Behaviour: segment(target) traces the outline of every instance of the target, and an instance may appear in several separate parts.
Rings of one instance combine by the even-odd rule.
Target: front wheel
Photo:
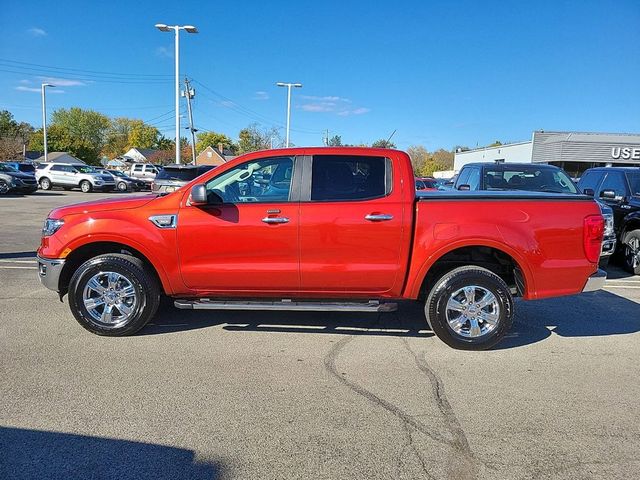
[[[623,254],[624,256],[623,261],[624,267],[628,272],[636,275],[640,275],[640,228],[629,232],[625,235],[623,243]]]
[[[128,187],[126,182],[119,182],[117,185],[117,189],[122,192],[126,192],[128,189]]]
[[[91,192],[92,188],[92,186],[90,182],[86,180],[85,180],[80,183],[80,188],[83,193],[87,193]]]
[[[121,336],[130,335],[141,329],[156,313],[160,300],[160,288],[155,277],[140,259],[129,255],[117,254],[104,254],[91,259],[80,266],[71,279],[69,287],[69,305],[76,320],[86,329],[98,335],[111,336]]]
[[[50,190],[52,187],[50,180],[48,178],[44,177],[45,178],[41,178],[39,182],[40,186],[43,190]]]
[[[3,195],[9,193],[10,189],[10,185],[4,180],[1,180],[0,178],[0,195]]]
[[[452,270],[439,279],[433,287],[428,297],[425,307],[425,313],[432,330],[440,339],[453,348],[468,350],[486,350],[497,344],[511,327],[514,313],[513,299],[509,288],[501,278],[487,269],[476,266],[464,266]]]

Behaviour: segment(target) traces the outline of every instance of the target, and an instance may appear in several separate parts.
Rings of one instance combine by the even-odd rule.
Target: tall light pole
[[[46,120],[47,117],[46,112],[46,95],[45,91],[46,87],[55,87],[55,85],[47,83],[42,83],[41,87],[42,105],[43,130],[43,134],[44,158],[44,162],[48,161],[47,133]]]
[[[291,87],[301,88],[303,84],[297,83],[289,83],[279,82],[275,84],[280,87],[287,87],[288,91],[287,98],[287,112],[286,135],[286,147],[289,147],[290,129],[290,115],[291,93]]]
[[[189,33],[198,33],[196,27],[190,25],[182,26],[177,25],[173,26],[162,24],[156,24],[155,27],[164,32],[174,31],[175,35],[175,113],[176,117],[175,122],[176,147],[175,160],[177,164],[180,164],[180,122],[179,105],[180,91],[179,68],[179,31],[184,30]]]

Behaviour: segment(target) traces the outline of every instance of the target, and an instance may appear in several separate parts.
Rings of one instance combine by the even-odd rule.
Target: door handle
[[[289,218],[283,217],[266,217],[262,219],[262,222],[269,224],[280,224],[287,223],[289,222]]]
[[[375,222],[382,221],[388,221],[393,219],[393,215],[389,214],[369,214],[365,216],[365,219],[371,221]]]

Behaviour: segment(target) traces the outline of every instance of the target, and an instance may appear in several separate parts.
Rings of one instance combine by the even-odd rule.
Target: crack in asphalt
[[[447,428],[453,437],[453,441],[450,445],[462,456],[462,461],[457,457],[453,459],[452,466],[454,468],[449,470],[449,477],[457,479],[463,478],[468,479],[477,478],[479,469],[478,462],[471,449],[465,433],[446,396],[443,382],[428,364],[425,357],[417,355],[411,348],[406,338],[402,338],[403,345],[406,349],[413,357],[418,369],[426,375],[431,385],[434,398],[438,408],[444,417]]]

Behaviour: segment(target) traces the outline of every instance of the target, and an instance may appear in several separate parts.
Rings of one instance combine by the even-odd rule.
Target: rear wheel
[[[508,286],[500,277],[485,268],[474,266],[464,266],[452,270],[439,279],[433,287],[428,297],[425,307],[426,317],[434,333],[443,341],[453,348],[468,350],[486,350],[497,344],[511,327],[514,314],[513,299]]]
[[[0,180],[0,195],[3,195],[9,193],[10,187],[10,185],[4,180]]]
[[[45,177],[43,178],[41,178],[39,182],[40,186],[43,190],[50,190],[52,187],[52,185],[49,179]]]
[[[117,185],[117,189],[122,192],[124,192],[128,190],[128,187],[126,182],[119,182]]]
[[[133,256],[120,254],[105,254],[89,260],[79,267],[72,277],[69,286],[69,305],[76,320],[86,329],[98,335],[113,336],[131,335],[143,327],[156,313],[160,300],[160,287],[155,277],[147,268],[141,260]]]
[[[79,184],[80,188],[83,193],[87,193],[91,192],[92,188],[92,186],[90,182],[86,180],[84,180]]]
[[[640,228],[627,233],[624,238],[623,245],[623,263],[625,270],[636,275],[640,275]]]

